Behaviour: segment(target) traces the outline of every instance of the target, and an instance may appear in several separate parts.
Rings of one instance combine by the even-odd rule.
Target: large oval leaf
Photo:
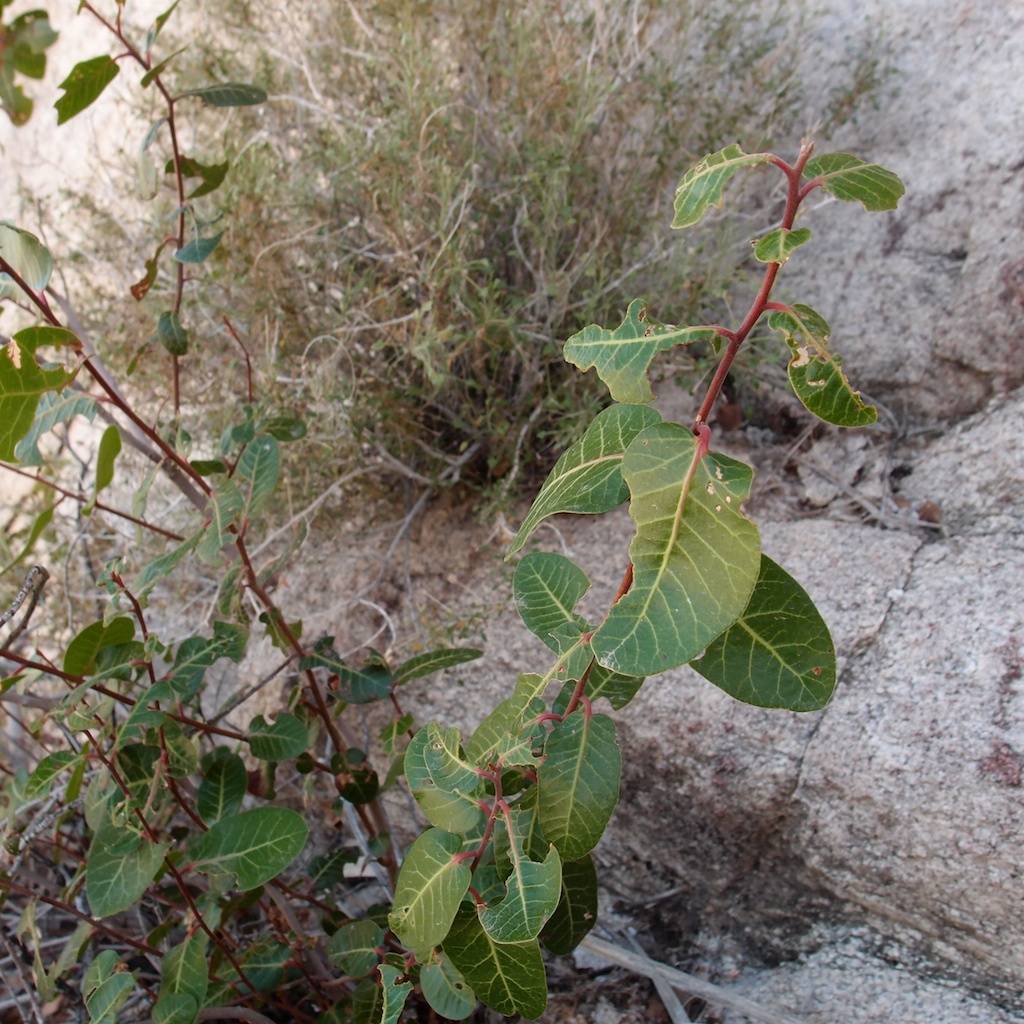
[[[208,825],[236,812],[244,799],[248,781],[245,765],[240,757],[225,747],[218,747],[204,756],[202,761],[203,777],[199,785],[197,797],[197,811]]]
[[[420,960],[427,960],[431,950],[445,939],[471,880],[470,867],[465,860],[456,858],[463,848],[463,841],[459,836],[437,829],[430,829],[421,835],[410,848],[400,871],[394,898],[394,908],[388,918],[389,925],[404,945],[415,953]]]
[[[54,104],[58,114],[57,125],[67,121],[95,102],[119,72],[119,65],[108,55],[102,55],[76,64],[68,75],[58,86],[65,92]]]
[[[623,321],[617,328],[607,329],[595,324],[589,325],[566,341],[563,352],[565,360],[584,371],[594,367],[616,402],[629,403],[648,403],[654,398],[646,372],[656,354],[678,345],[702,341],[714,342],[719,334],[708,326],[679,327],[662,324],[648,319],[643,299],[635,299],[629,305]]]
[[[341,925],[329,939],[327,947],[328,956],[332,963],[338,965],[345,974],[355,978],[369,974],[378,964],[380,957],[377,951],[384,941],[384,930],[368,917]]]
[[[836,684],[836,664],[833,644],[827,625],[803,588],[772,560],[762,555],[759,577],[747,607],[740,618],[708,647],[703,657],[692,663],[692,667],[736,699],[758,706],[801,711],[819,710],[828,703]]]
[[[300,854],[308,838],[309,828],[302,816],[288,808],[276,807],[262,807],[220,820],[190,844],[190,853],[195,867],[204,872],[224,872],[234,876],[241,891],[254,889],[278,875]]]
[[[621,477],[620,466],[624,450],[640,431],[661,419],[656,411],[644,405],[613,405],[596,416],[582,437],[562,454],[543,485],[509,549],[507,557],[520,550],[539,523],[547,517],[557,513],[596,514],[607,512],[627,499],[628,491]]]
[[[543,1013],[547,1000],[547,985],[543,962],[537,940],[513,943],[496,943],[484,930],[473,907],[467,905],[461,908],[444,943],[444,952],[470,985],[478,998],[493,1010],[507,1016],[520,1014],[529,1019],[535,1019]]]
[[[404,771],[411,791],[430,823],[445,831],[463,833],[471,830],[481,821],[482,813],[479,804],[482,788],[478,778],[474,786],[464,791],[445,789],[434,777],[427,756],[432,739],[430,728],[424,727],[417,732],[406,749],[404,757]]]
[[[118,913],[137,903],[158,872],[168,848],[167,844],[156,844],[113,826],[108,820],[97,832],[86,859],[86,893],[93,915],[101,919]]]
[[[564,861],[578,860],[588,853],[599,841],[618,800],[621,771],[621,757],[612,720],[606,715],[590,715],[585,708],[579,708],[551,732],[545,748],[546,757],[538,772],[538,816],[544,835],[558,850]]]
[[[632,442],[623,461],[623,473],[631,492],[630,513],[638,528],[629,550],[635,571],[631,590],[616,604],[592,638],[593,651],[601,665],[626,675],[645,676],[688,662],[701,653],[708,643],[736,620],[745,608],[759,571],[760,543],[757,527],[739,509],[751,490],[752,472],[748,466],[720,454],[704,454],[693,434],[681,425],[662,423],[647,429]]]

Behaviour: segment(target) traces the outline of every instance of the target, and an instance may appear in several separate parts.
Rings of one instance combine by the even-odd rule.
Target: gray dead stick
[[[581,948],[600,958],[652,979],[660,978],[676,989],[701,998],[718,1006],[736,1011],[761,1024],[800,1024],[799,1020],[790,1016],[786,1016],[757,1004],[722,987],[690,974],[657,962],[641,954],[632,952],[605,940],[589,935],[579,944]]]

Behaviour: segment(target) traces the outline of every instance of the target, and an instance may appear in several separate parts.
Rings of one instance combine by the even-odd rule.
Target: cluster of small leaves
[[[91,1023],[113,1024],[135,999],[161,1024],[192,1024],[209,1011],[238,1003],[277,1019],[394,1024],[424,1005],[444,1019],[465,1020],[480,1002],[501,1014],[537,1018],[548,1001],[543,953],[572,952],[597,921],[598,886],[593,854],[618,802],[623,761],[611,715],[633,701],[647,678],[686,663],[738,701],[792,711],[820,710],[831,698],[837,672],[830,632],[804,589],[762,552],[758,528],[742,511],[753,484],[753,469],[713,450],[705,419],[688,426],[666,422],[652,406],[648,369],[659,352],[700,340],[722,350],[725,371],[745,337],[722,327],[657,324],[637,299],[614,330],[590,325],[565,342],[565,359],[584,370],[594,368],[614,399],[555,464],[508,552],[520,552],[540,523],[556,513],[601,514],[627,501],[635,529],[620,593],[602,618],[591,622],[577,610],[591,585],[584,571],[560,554],[532,551],[519,560],[513,578],[514,602],[527,629],[552,653],[550,668],[518,676],[513,689],[466,737],[442,722],[419,725],[401,705],[402,686],[476,660],[482,652],[464,647],[423,651],[403,661],[373,650],[356,665],[326,635],[308,643],[267,592],[284,559],[256,567],[245,540],[270,512],[282,473],[281,446],[304,436],[303,422],[251,400],[207,457],[196,457],[182,428],[170,443],[153,430],[146,435],[200,496],[187,530],[156,558],[136,565],[129,550],[103,568],[104,612],[74,635],[59,658],[30,659],[3,647],[17,671],[0,682],[0,694],[37,699],[34,735],[63,737],[66,745],[4,777],[2,809],[6,854],[50,868],[41,888],[0,871],[0,900],[19,898],[38,992],[52,1000],[72,976]],[[683,176],[675,197],[675,227],[690,227],[720,202],[729,179],[744,168],[775,163],[786,173],[790,190],[783,225],[753,243],[767,281],[753,312],[784,337],[793,391],[810,412],[839,427],[872,423],[876,413],[851,386],[829,343],[829,324],[810,307],[767,302],[777,271],[810,236],[793,224],[802,198],[816,187],[875,211],[894,207],[903,189],[893,173],[844,153],[811,158],[808,146],[795,166],[732,146],[706,157]],[[57,321],[44,296],[54,261],[35,235],[1,224],[2,294],[32,301],[48,322],[19,331],[0,354],[0,461],[35,466],[44,460],[38,441],[58,424],[95,414],[96,398],[78,378],[98,378],[77,337]],[[295,676],[285,706],[238,729],[205,702],[207,674],[222,660],[241,665],[255,633],[283,652]],[[183,638],[164,637],[146,618],[155,589],[193,559],[220,582],[209,623]],[[205,261],[220,242],[190,204],[222,183],[228,166],[200,164],[172,144],[169,172],[177,182],[199,180],[187,199],[196,234],[173,251],[178,266]],[[249,105],[266,98],[257,87],[223,83],[169,93],[160,78],[175,54],[155,64],[149,54],[173,7],[158,18],[140,52],[141,86],[157,83],[170,105],[192,96],[213,107]],[[64,122],[97,100],[121,66],[103,55],[78,64],[62,83],[57,118]],[[380,796],[404,785],[429,826],[400,857]],[[121,430],[111,424],[99,440],[89,514],[115,478],[122,450]],[[188,353],[189,335],[180,319],[181,277],[175,303],[157,316],[155,338],[176,358]],[[373,751],[356,746],[346,722],[373,703],[391,709]],[[41,906],[65,912],[70,928],[55,959],[42,956]],[[162,244],[131,293],[141,301],[157,281]],[[113,406],[136,426],[144,422],[114,391],[105,389]],[[59,699],[38,696],[49,677],[64,686]],[[54,837],[44,857],[34,845],[40,831]],[[161,131],[158,121],[145,136],[144,156]]]

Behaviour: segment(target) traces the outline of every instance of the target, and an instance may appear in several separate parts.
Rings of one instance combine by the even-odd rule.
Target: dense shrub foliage
[[[569,197],[641,193],[655,195],[668,153],[621,148],[645,126],[618,124],[615,160],[583,159],[606,144],[598,88],[577,125],[583,82],[530,63],[514,69],[519,111],[445,111],[443,86],[415,64],[434,32],[431,9],[394,17],[396,78],[366,70],[359,116],[404,145],[406,173],[376,169],[376,190],[356,187],[345,198],[351,225],[338,239],[342,291],[386,284],[401,297],[387,313],[417,321],[416,332],[337,349],[372,372],[391,430],[380,420],[356,429],[363,445],[385,444],[401,429],[404,403],[427,407],[446,470],[498,431],[490,393],[508,377],[502,401],[547,387],[550,357],[522,339],[565,331],[564,360],[610,394],[557,460],[511,544],[514,600],[524,625],[551,650],[550,664],[522,673],[469,736],[442,722],[421,723],[403,706],[404,685],[476,660],[478,649],[444,646],[397,659],[390,651],[341,654],[332,636],[313,636],[275,600],[275,582],[295,550],[294,523],[278,528],[286,449],[307,437],[309,413],[280,405],[250,352],[252,337],[227,316],[222,327],[242,370],[219,383],[237,389],[218,438],[210,438],[188,396],[196,370],[195,284],[236,230],[214,205],[228,168],[216,157],[182,148],[189,119],[265,105],[266,88],[227,79],[182,78],[161,39],[173,6],[142,36],[85,1],[83,11],[110,30],[114,49],[76,64],[60,85],[59,124],[98,102],[117,76],[132,74],[161,104],[143,145],[140,173],[156,194],[163,181],[174,203],[131,294],[150,321],[131,362],[165,388],[146,397],[105,365],[54,283],[54,255],[33,232],[0,223],[0,293],[22,322],[0,350],[0,468],[33,487],[11,523],[10,603],[0,618],[0,704],[12,741],[0,758],[3,851],[0,878],[4,971],[21,982],[9,1005],[37,1019],[185,1023],[203,1020],[380,1022],[499,1013],[538,1018],[548,999],[543,952],[569,954],[596,924],[598,882],[592,854],[619,800],[622,759],[613,718],[652,676],[685,663],[741,702],[805,713],[822,709],[836,686],[835,655],[827,626],[798,582],[762,553],[757,525],[742,510],[753,486],[753,468],[714,450],[709,422],[736,357],[759,322],[778,337],[792,391],[810,414],[842,428],[873,423],[876,412],[849,383],[820,312],[771,298],[779,271],[812,236],[797,220],[804,200],[818,189],[876,212],[894,208],[904,190],[895,174],[847,153],[816,154],[806,141],[793,161],[733,143],[696,160],[675,187],[673,229],[693,228],[722,203],[725,189],[746,173],[779,175],[786,194],[779,224],[751,241],[761,285],[738,323],[661,323],[635,298],[604,325],[569,325],[587,305],[571,279],[576,272],[604,294],[618,294],[625,256],[606,262],[598,239],[609,231],[627,253],[637,240],[612,202],[574,222]],[[568,557],[525,547],[549,515],[605,513],[627,501],[635,528],[618,591],[599,619],[578,614],[590,580]],[[80,596],[66,587],[67,624],[59,623],[44,540],[59,503],[76,505],[82,537],[95,519],[119,524],[88,547],[97,590]],[[700,348],[715,364],[689,424],[667,422],[653,407],[650,374],[667,353]],[[16,44],[3,66],[4,106],[16,122],[32,114],[21,79],[40,75],[53,34],[40,13],[7,28]],[[241,663],[256,638],[280,651],[277,668],[217,706],[209,683],[221,662]],[[186,636],[162,624],[158,596],[201,575],[215,582],[212,599],[179,608]],[[78,456],[72,428],[94,423],[95,455],[76,491],[47,475],[52,460]],[[572,32],[573,24],[491,18],[492,41],[535,61],[526,31]],[[471,187],[486,190],[483,223],[472,225],[464,177],[445,175],[477,149],[490,172]],[[247,697],[281,675],[287,703],[271,716],[238,717]],[[496,288],[492,264],[513,248],[535,270],[527,288],[510,271]],[[564,168],[563,192],[521,176],[539,161]],[[410,820],[389,822],[383,794],[406,789]],[[511,144],[507,134],[527,110],[546,127]],[[403,220],[403,190],[422,196],[421,219]],[[126,509],[115,482],[123,474],[140,481]],[[500,79],[511,70],[483,59],[472,74]],[[352,36],[377,32],[349,5]],[[459,426],[478,390],[481,421]],[[372,146],[347,153],[356,163],[384,157]],[[370,735],[365,712],[373,704],[383,725]],[[428,825],[405,850],[398,838]]]

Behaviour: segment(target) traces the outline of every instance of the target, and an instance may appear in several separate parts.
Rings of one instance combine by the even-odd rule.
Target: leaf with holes
[[[573,951],[595,924],[598,910],[598,892],[596,871],[590,854],[580,860],[562,863],[561,896],[558,906],[540,936],[542,942],[550,951],[560,955],[567,955]]]
[[[267,100],[267,93],[262,89],[252,85],[233,83],[223,83],[210,85],[183,91],[178,98],[191,97],[197,97],[206,105],[216,107],[234,107],[261,104]]]
[[[16,445],[31,431],[40,399],[44,393],[62,389],[72,378],[62,367],[43,367],[38,364],[34,354],[38,346],[53,343],[49,335],[37,330],[30,329],[18,333],[8,344],[0,346],[0,459],[11,462],[16,461]],[[61,332],[71,338],[75,337],[67,332]]]
[[[85,972],[82,983],[82,995],[91,1024],[115,1024],[118,1011],[128,998],[135,985],[135,976],[130,972],[122,969],[115,951],[107,949],[96,956]]]
[[[394,908],[388,917],[389,925],[404,945],[415,953],[420,960],[427,960],[432,949],[446,937],[471,880],[471,872],[467,862],[455,857],[461,852],[463,843],[460,837],[438,829],[430,829],[422,834],[411,846],[399,874],[394,897]]]
[[[564,359],[584,371],[594,367],[617,403],[648,403],[654,398],[646,372],[655,355],[679,345],[703,341],[715,343],[719,336],[715,330],[707,326],[679,327],[662,324],[648,319],[643,299],[635,299],[629,305],[623,321],[617,328],[607,329],[595,324],[589,325],[566,341],[563,351]]]
[[[422,966],[420,973],[420,986],[423,996],[430,1007],[441,1017],[448,1020],[462,1020],[469,1016],[477,1005],[476,996],[461,973],[446,955],[438,954],[434,960]]]
[[[415,656],[402,663],[394,672],[393,681],[395,685],[400,685],[415,679],[424,677],[445,669],[454,667],[482,657],[483,652],[473,648],[449,648],[429,651]]]
[[[752,242],[755,259],[763,263],[786,263],[794,251],[809,240],[811,236],[810,228],[792,229],[778,228]]]
[[[620,466],[624,450],[641,430],[658,422],[661,418],[656,411],[644,405],[616,405],[602,411],[595,417],[582,437],[563,453],[556,463],[537,496],[508,551],[507,558],[520,550],[541,521],[557,513],[599,514],[618,506],[628,498],[628,491],[621,477]]]
[[[561,860],[555,846],[549,846],[544,860],[538,863],[529,858],[524,847],[524,836],[522,827],[532,816],[527,811],[527,817],[505,813],[499,826],[505,831],[506,847],[511,869],[505,881],[506,889],[504,896],[479,910],[480,923],[495,942],[517,942],[536,938],[560,902]]]
[[[691,663],[693,668],[738,700],[758,706],[800,711],[818,711],[830,701],[836,682],[836,663],[833,643],[827,626],[808,595],[793,578],[769,558],[762,556],[759,577],[747,607],[739,619],[709,646],[702,658]]]
[[[722,204],[724,187],[734,175],[743,169],[765,163],[769,160],[770,153],[745,154],[737,144],[731,144],[720,151],[705,156],[683,176],[675,192],[673,228],[685,228],[698,223],[711,208]]]
[[[513,943],[496,943],[484,930],[473,907],[462,906],[444,943],[443,951],[461,973],[476,995],[486,1006],[507,1017],[518,1014],[534,1020],[542,1014],[547,1002],[547,983],[539,945],[536,939]]]
[[[235,877],[239,890],[246,891],[253,889],[276,877],[302,852],[309,834],[308,826],[299,813],[283,807],[262,807],[219,820],[206,832],[194,838],[188,849],[195,868],[205,873],[227,873]]]
[[[383,1002],[380,1019],[380,1024],[397,1024],[413,986],[409,981],[399,983],[398,979],[403,976],[403,971],[393,966],[385,964],[379,968],[382,987]]]
[[[626,675],[647,676],[680,665],[699,655],[710,641],[731,625],[745,608],[759,571],[760,543],[757,527],[739,509],[751,490],[752,469],[726,456],[704,452],[689,429],[679,425],[663,423],[647,429],[634,440],[623,461],[623,473],[631,492],[630,514],[638,529],[629,549],[635,577],[631,590],[617,602],[590,641],[598,661],[607,668]]]
[[[65,93],[54,104],[58,114],[57,125],[63,124],[95,102],[120,71],[119,66],[109,55],[102,55],[76,64],[69,74],[58,86]]]
[[[851,387],[838,357],[829,349],[830,328],[827,321],[808,306],[799,303],[786,312],[778,311],[771,314],[768,321],[770,327],[782,334],[791,352],[787,373],[793,391],[808,410],[827,422],[844,427],[868,426],[877,420],[877,408],[864,402],[859,392]]]
[[[860,202],[868,211],[883,211],[895,209],[905,190],[903,183],[896,174],[875,163],[866,162],[853,155],[845,153],[831,153],[812,158],[806,165],[804,171],[805,176],[820,183],[821,187],[840,200]]]
[[[278,715],[274,723],[268,723],[262,715],[253,719],[249,726],[249,741],[251,753],[259,760],[279,762],[296,758],[307,749],[309,742],[309,731],[304,723],[291,713],[284,712]]]
[[[197,809],[200,816],[209,825],[236,813],[243,801],[247,787],[248,780],[245,764],[239,756],[225,747],[217,747],[203,757],[202,766],[203,776],[198,788]]]
[[[564,861],[578,860],[590,851],[600,839],[618,799],[621,770],[621,757],[612,720],[604,715],[590,715],[581,707],[552,731],[545,748],[546,757],[538,772],[538,816],[544,835],[558,850]]]
[[[193,696],[200,686],[208,668],[221,658],[227,658],[238,664],[244,657],[248,640],[248,632],[246,626],[220,621],[213,621],[213,637],[190,636],[180,644],[175,654],[173,666],[166,680],[181,699],[188,700]]]
[[[384,944],[384,929],[368,918],[342,924],[328,940],[327,951],[329,960],[340,968],[344,974],[353,977],[361,977],[369,974],[378,964],[380,956],[377,950]]]

